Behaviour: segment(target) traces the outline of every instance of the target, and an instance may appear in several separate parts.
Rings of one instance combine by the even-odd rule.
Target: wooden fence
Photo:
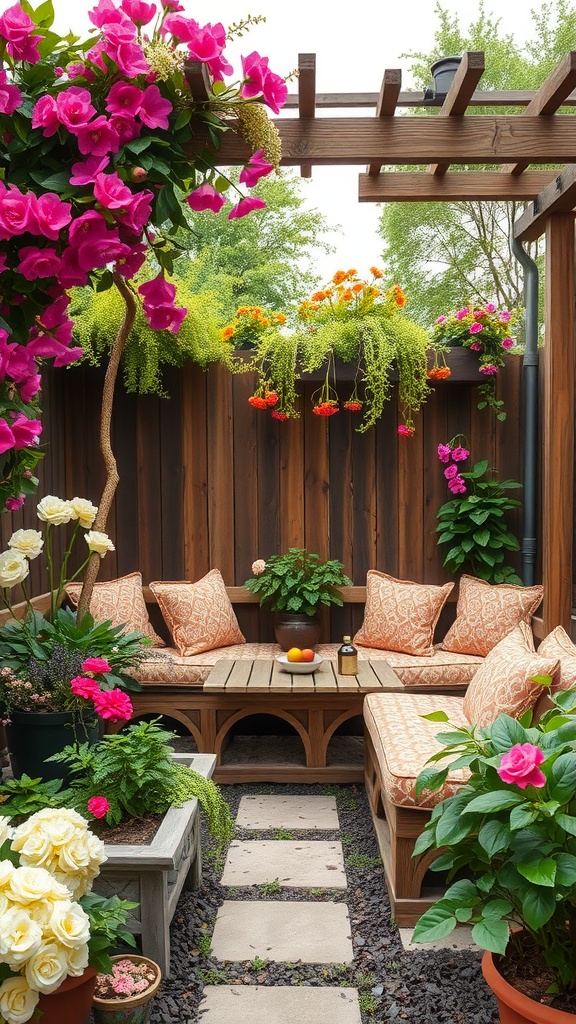
[[[227,584],[241,584],[250,576],[252,562],[296,545],[342,561],[354,584],[364,584],[368,568],[377,568],[400,578],[436,583],[448,579],[436,541],[436,513],[449,494],[435,448],[460,432],[469,440],[472,462],[486,457],[502,478],[521,478],[521,358],[510,356],[499,386],[509,416],[498,424],[488,410],[477,410],[477,387],[467,382],[471,372],[455,369],[452,379],[438,383],[416,420],[417,430],[411,439],[397,435],[398,413],[395,389],[379,423],[365,434],[355,432],[356,416],[343,411],[326,420],[312,415],[310,396],[318,384],[310,379],[302,383],[301,419],[281,423],[247,404],[254,385],[252,374],[232,375],[221,366],[204,373],[194,365],[165,374],[169,399],[127,395],[119,384],[115,401],[113,441],[121,479],[107,529],[117,549],[103,560],[99,579],[113,578],[140,569],[145,583],[154,580],[198,579],[212,567],[219,567]],[[103,376],[101,369],[82,367],[46,373],[43,398],[45,459],[40,469],[40,495],[82,496],[98,502],[104,477],[98,447],[99,413]],[[13,528],[36,526],[34,498],[29,498],[22,513],[1,517],[3,547]],[[48,588],[39,559],[32,567],[31,592],[38,593]],[[519,515],[511,524],[520,535]],[[258,609],[246,608],[246,615],[255,615]]]

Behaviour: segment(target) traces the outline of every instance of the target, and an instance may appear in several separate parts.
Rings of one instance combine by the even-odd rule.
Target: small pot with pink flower
[[[162,979],[160,968],[152,959],[139,955],[130,953],[111,957],[113,967],[111,973],[97,975],[93,1004],[94,1024],[145,1024],[149,1019],[153,1000]]]

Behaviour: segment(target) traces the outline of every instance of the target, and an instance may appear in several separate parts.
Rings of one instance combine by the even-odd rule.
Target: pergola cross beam
[[[536,197],[533,202],[515,222],[514,235],[521,242],[534,241],[544,233],[548,219],[555,214],[573,212],[576,205],[576,163],[564,168],[561,172],[556,174],[552,182],[545,187]]]

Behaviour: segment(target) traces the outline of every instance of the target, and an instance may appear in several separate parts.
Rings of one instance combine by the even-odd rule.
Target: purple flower
[[[454,463],[450,463],[444,471],[444,475],[447,480],[451,480],[458,475],[458,468]]]
[[[466,460],[469,456],[469,451],[462,446],[458,446],[453,449],[452,454],[452,459],[456,462],[462,461]]]
[[[448,462],[451,456],[452,450],[450,445],[439,444],[437,450],[438,457],[441,462],[446,463]]]
[[[493,364],[488,364],[479,367],[479,371],[484,374],[488,376],[495,376],[498,372],[498,367]]]

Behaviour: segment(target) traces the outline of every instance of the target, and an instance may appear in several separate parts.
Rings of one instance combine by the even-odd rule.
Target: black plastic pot
[[[32,778],[40,777],[44,780],[63,778],[65,782],[70,777],[65,766],[59,763],[45,763],[47,758],[77,741],[95,743],[99,740],[99,722],[95,719],[84,724],[76,714],[62,712],[30,713],[13,711],[6,729],[7,741],[13,775],[18,779],[25,773]]]

